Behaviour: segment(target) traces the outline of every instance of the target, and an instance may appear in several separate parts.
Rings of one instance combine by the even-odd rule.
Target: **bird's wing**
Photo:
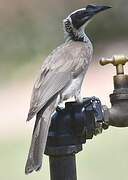
[[[70,42],[72,43],[68,43],[61,46],[55,50],[47,57],[42,66],[38,77],[33,89],[31,100],[29,114],[28,112],[28,117],[27,121],[34,117],[35,114],[39,112],[52,97],[53,97],[68,85],[71,81],[73,73],[80,73],[77,71],[82,71],[81,66],[82,68],[83,62],[83,58],[87,59],[86,58],[87,52],[85,52],[86,50],[84,43]],[[81,51],[83,51],[85,55],[84,54],[81,58]]]

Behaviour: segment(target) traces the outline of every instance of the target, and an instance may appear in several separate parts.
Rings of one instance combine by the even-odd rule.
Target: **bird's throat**
[[[67,41],[72,40],[77,41],[86,42],[87,37],[83,29],[78,29],[80,30],[73,29],[73,31],[69,33],[66,32],[65,36],[65,40]]]

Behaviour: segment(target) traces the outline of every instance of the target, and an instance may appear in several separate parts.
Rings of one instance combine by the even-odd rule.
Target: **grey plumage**
[[[78,29],[74,28],[73,20],[70,15],[68,18],[64,22],[64,28],[67,34],[67,38],[66,42],[53,51],[46,59],[43,64],[34,86],[33,90],[30,104],[30,108],[27,119],[28,121],[37,115],[36,120],[35,126],[33,132],[31,144],[26,165],[25,169],[25,173],[28,174],[34,170],[36,171],[40,169],[42,165],[42,156],[45,150],[46,143],[50,124],[51,120],[51,115],[55,110],[58,104],[64,100],[74,96],[76,100],[80,100],[79,95],[80,90],[84,76],[90,63],[92,58],[93,49],[91,43],[85,34],[83,25],[87,22],[85,21]],[[74,12],[77,16],[82,10],[82,13],[87,11],[87,8],[85,8]],[[77,25],[78,27],[78,22]]]
[[[61,101],[75,95],[80,88],[79,86],[74,90],[74,94],[71,93],[68,97],[63,97],[63,93],[68,86],[72,83],[72,79],[76,79],[81,73],[82,71],[83,75],[82,78],[80,83],[81,83],[87,68],[92,55],[92,50],[91,43],[77,42],[71,41],[65,43],[54,51],[51,55],[47,58],[42,67],[38,78],[34,86],[30,106],[30,108],[27,121],[28,120],[29,120],[43,108],[44,108],[44,110],[42,118],[38,119],[38,116],[37,116],[35,128],[33,135],[31,146],[29,153],[29,158],[26,165],[26,173],[30,173],[33,169],[36,170],[40,169],[41,165],[41,157],[42,153],[44,153],[47,135],[50,123],[50,117],[52,113],[56,108],[57,107],[54,107],[57,96],[60,94],[62,98],[62,99],[59,100]],[[52,105],[51,111],[49,111],[49,109]],[[52,104],[48,103],[52,100]],[[41,133],[45,133],[42,136]],[[39,162],[38,164],[37,166],[37,162]],[[74,51],[75,48],[75,53]]]
[[[55,50],[47,57],[42,66],[40,71],[39,76],[36,81],[34,86],[30,105],[30,108],[27,121],[28,120],[30,120],[53,96],[63,90],[70,82],[73,78],[74,77],[80,74],[86,67],[89,62],[90,56],[91,54],[92,56],[92,47],[88,39],[88,43],[80,42],[79,41],[75,42],[71,40],[70,40],[59,47]]]
[[[32,140],[29,152],[28,159],[27,161],[25,170],[26,174],[27,174],[33,171],[33,170],[37,170],[36,171],[40,169],[42,164],[42,153],[44,152],[45,148],[45,146],[47,138],[46,134],[48,134],[49,127],[50,123],[50,116],[54,109],[55,100],[53,100],[51,104],[44,110],[43,115],[45,118],[45,120],[42,116],[41,118],[39,113],[37,116],[37,117],[35,125],[33,132]]]

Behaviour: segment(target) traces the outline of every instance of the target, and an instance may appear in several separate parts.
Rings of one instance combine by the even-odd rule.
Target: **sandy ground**
[[[25,79],[18,82],[16,81],[9,82],[9,84],[5,85],[7,86],[0,89],[0,139],[5,139],[16,138],[20,136],[24,136],[25,137],[30,135],[34,121],[33,119],[30,123],[26,123],[27,112],[28,112],[31,93],[33,84],[33,76],[29,79],[25,80]],[[98,64],[99,56],[95,56],[94,59],[96,63],[92,63],[88,71],[82,87],[82,96],[94,96],[94,95],[100,98],[102,102],[102,104],[107,104],[110,108],[109,98],[109,94],[112,93],[113,87],[112,77],[115,73],[115,68],[111,66],[113,65],[108,65],[104,67],[102,67]],[[108,57],[112,55],[113,54],[128,54],[126,49],[122,47],[128,47],[128,42],[119,42],[113,45],[107,45],[106,48],[98,47],[101,48],[102,53],[100,53],[100,57]]]

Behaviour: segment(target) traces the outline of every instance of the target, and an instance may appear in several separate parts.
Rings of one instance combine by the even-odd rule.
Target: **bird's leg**
[[[63,107],[61,107],[61,103],[63,103],[63,97],[61,93],[59,94],[58,94],[55,105],[56,111],[58,111],[58,112],[63,110]]]
[[[61,96],[62,95],[58,94],[56,100],[54,107],[57,108],[58,108],[58,105],[61,101]]]
[[[80,90],[78,90],[77,92],[76,90],[75,97],[74,95],[76,102],[81,103],[83,102],[83,100],[81,96]]]
[[[56,101],[54,106],[56,110],[57,111],[61,111],[63,109],[57,105],[60,104],[62,100],[61,95],[62,94],[58,94],[58,97],[57,95]]]

